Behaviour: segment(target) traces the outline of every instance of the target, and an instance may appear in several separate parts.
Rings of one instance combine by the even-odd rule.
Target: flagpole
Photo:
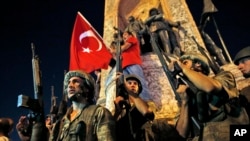
[[[216,29],[216,31],[220,40],[220,41],[225,52],[227,57],[230,62],[230,63],[234,63],[233,62],[227,49],[227,47],[226,47],[221,35],[216,22],[213,16],[211,16],[212,19],[215,27]]]

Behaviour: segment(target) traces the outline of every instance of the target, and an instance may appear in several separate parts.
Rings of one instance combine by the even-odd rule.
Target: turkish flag
[[[107,69],[111,58],[112,56],[110,52],[108,50],[99,34],[96,31],[80,12],[78,12],[76,18],[73,30],[71,39],[70,52],[70,61],[69,70],[83,70],[89,73],[95,70],[100,69]]]

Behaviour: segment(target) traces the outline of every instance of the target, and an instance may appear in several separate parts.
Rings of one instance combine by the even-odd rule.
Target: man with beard
[[[64,91],[67,95],[69,100],[71,101],[72,105],[67,111],[65,115],[61,121],[57,122],[53,129],[52,133],[49,140],[66,141],[74,140],[83,141],[111,141],[115,140],[115,122],[110,112],[105,108],[94,104],[93,100],[95,91],[95,82],[92,76],[82,71],[70,71],[65,75],[64,82]]]

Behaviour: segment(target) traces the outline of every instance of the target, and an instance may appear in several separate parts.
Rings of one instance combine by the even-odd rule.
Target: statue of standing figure
[[[149,52],[152,52],[152,50],[150,42],[150,36],[148,34],[146,26],[140,19],[137,19],[133,16],[129,16],[128,19],[128,24],[126,28],[125,27],[125,31],[129,31],[130,32],[136,37],[137,37],[138,40],[140,44],[141,55],[142,54]]]
[[[174,27],[178,27],[180,26],[180,22],[175,22],[168,20],[167,20],[164,18],[162,13],[160,13],[158,9],[154,8],[151,8],[149,12],[149,16],[144,23],[148,26],[149,31],[152,35],[154,39],[159,46],[165,53],[169,55],[171,54],[175,54],[176,56],[180,56],[181,54],[181,50],[179,45],[177,41],[177,38],[172,28]]]

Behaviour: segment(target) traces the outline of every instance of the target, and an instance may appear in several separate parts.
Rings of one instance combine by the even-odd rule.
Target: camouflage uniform
[[[68,118],[72,110],[73,110],[72,107],[68,109],[67,114],[62,118],[60,126],[54,126],[56,127],[60,127],[59,131],[60,131],[58,136],[52,134],[50,140],[63,141],[114,141],[115,139],[115,133],[114,135],[115,127],[115,123],[111,114],[108,110],[103,107],[95,105],[89,105],[91,106],[86,106],[78,116],[72,121]]]
[[[95,89],[95,82],[92,76],[85,72],[77,70],[73,71],[69,71],[65,76],[64,79],[64,90],[65,94],[68,93],[68,88],[73,86],[75,84],[68,85],[75,82],[70,82],[71,77],[78,77],[82,79],[82,86],[80,86],[82,90],[82,94],[81,91],[77,91],[81,95],[77,96],[75,95],[69,98],[72,102],[72,106],[67,111],[62,118],[58,120],[53,127],[50,137],[50,141],[111,141],[115,140],[115,121],[109,110],[99,105],[93,105],[93,101]],[[73,106],[77,107],[79,110],[71,121],[72,116]],[[76,99],[79,97],[85,99],[85,101],[81,100],[80,102]],[[77,81],[73,79],[72,81]],[[83,91],[86,89],[86,92]]]
[[[230,71],[221,71],[215,75],[212,79],[216,80],[221,84],[222,88],[220,91],[212,91],[209,93],[204,92],[204,91],[199,89],[195,86],[190,85],[191,91],[185,91],[189,94],[191,104],[189,109],[191,113],[192,119],[198,119],[193,121],[194,127],[199,127],[199,130],[196,130],[196,128],[192,128],[191,130],[193,134],[190,140],[207,140],[211,141],[218,140],[218,141],[222,140],[228,141],[230,137],[230,125],[235,124],[249,124],[249,120],[245,110],[239,103],[239,92],[237,88],[235,79],[233,75]],[[209,67],[206,57],[193,53],[186,54],[182,56],[179,60],[183,61],[186,59],[192,60],[193,62],[197,61],[201,63],[202,73],[209,76]],[[195,123],[199,123],[198,125]]]
[[[236,107],[232,106],[229,101],[233,99],[238,97],[239,93],[236,87],[235,79],[231,73],[227,71],[223,71],[215,75],[214,79],[218,80],[222,85],[224,90],[225,91],[221,93],[227,94],[228,98],[229,99],[224,99],[225,103],[221,106],[221,110],[222,108],[224,114],[222,115],[226,118],[222,121],[214,121],[214,119],[210,119],[213,121],[203,123],[202,141],[203,140],[207,140],[211,141],[218,140],[222,140],[229,141],[230,135],[230,125],[235,124],[239,125],[242,124],[249,124],[249,119],[247,114],[244,108],[240,107],[239,105]],[[198,135],[193,140],[193,141],[200,140]],[[219,119],[221,119],[217,117],[213,117]]]

